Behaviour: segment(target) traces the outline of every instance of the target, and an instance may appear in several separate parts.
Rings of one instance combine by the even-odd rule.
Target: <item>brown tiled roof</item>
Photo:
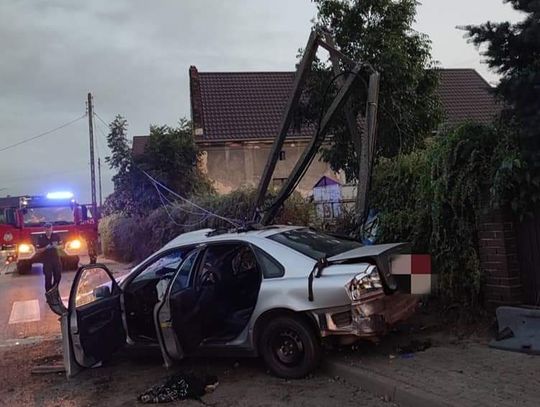
[[[195,129],[202,129],[202,135],[196,131],[197,141],[202,142],[213,142],[223,140],[250,140],[273,139],[277,134],[281,118],[294,78],[295,72],[199,72],[193,65],[189,71],[190,79],[192,117]],[[452,125],[468,121],[483,123],[489,123],[499,111],[491,86],[473,69],[440,69],[440,85],[438,91],[446,117],[446,125]],[[289,132],[289,136],[311,136],[313,128],[303,128],[300,133]]]
[[[192,115],[193,119],[198,113],[202,118],[202,126],[194,119],[194,128],[203,127],[203,136],[197,139],[201,141],[233,140],[273,139],[279,130],[280,121],[294,80],[294,72],[214,72],[210,73],[198,73],[202,116],[196,107],[197,102],[192,94]],[[313,131],[310,127],[297,130],[291,129],[288,135],[295,137],[310,137]],[[191,70],[191,79],[193,82],[193,75]]]
[[[440,98],[445,115],[445,126],[451,126],[469,121],[484,124],[489,124],[500,111],[500,107],[493,93],[493,89],[482,77],[478,72],[473,69],[440,69],[440,82],[437,92]]]

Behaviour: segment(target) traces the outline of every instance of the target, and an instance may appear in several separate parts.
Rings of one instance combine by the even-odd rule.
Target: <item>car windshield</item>
[[[312,258],[317,259],[324,257],[329,257],[357,248],[362,246],[362,243],[346,238],[333,236],[307,228],[289,230],[275,234],[268,237],[270,239],[280,243]]]
[[[74,223],[74,217],[72,209],[68,206],[64,207],[52,207],[30,208],[26,208],[24,215],[24,226],[42,226],[48,223],[59,225],[66,225]]]

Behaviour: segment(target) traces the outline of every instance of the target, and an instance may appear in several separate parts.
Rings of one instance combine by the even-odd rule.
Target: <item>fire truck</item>
[[[18,272],[22,274],[27,273],[31,270],[33,263],[39,263],[40,259],[36,249],[38,240],[45,232],[45,226],[48,222],[53,225],[53,231],[60,236],[63,246],[60,250],[61,258],[64,270],[70,270],[77,269],[80,255],[87,252],[91,263],[95,263],[97,259],[97,218],[91,213],[90,206],[78,204],[73,198],[73,194],[65,192],[56,192],[41,196],[21,196],[0,198],[0,248],[6,257],[8,263],[16,262]]]

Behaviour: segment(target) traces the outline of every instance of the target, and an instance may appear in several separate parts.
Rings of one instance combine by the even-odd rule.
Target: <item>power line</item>
[[[203,212],[196,212],[185,208],[177,207],[177,209],[188,214],[198,216],[205,216],[208,215]],[[174,205],[175,202],[172,201],[168,198],[162,193],[157,189],[158,194],[171,206]],[[156,185],[151,181],[154,186]]]
[[[5,151],[7,150],[28,142],[32,141],[50,134],[54,132],[64,128],[86,117],[86,114],[83,115],[73,120],[55,128],[39,134],[35,136],[28,138],[7,146],[0,148],[0,152]]]
[[[151,181],[150,181],[155,188],[157,192],[163,207],[171,222],[177,226],[182,227],[190,227],[197,226],[203,223],[209,219],[211,215],[209,214],[204,215],[204,217],[200,220],[196,222],[189,224],[180,224],[176,222],[176,221],[171,214],[168,208],[167,209],[167,205],[164,201],[164,199],[170,202],[160,191],[158,186],[155,182]],[[198,215],[202,217],[202,214]]]
[[[140,171],[144,174],[150,179],[152,183],[154,183],[180,199],[184,202],[189,204],[209,215],[217,218],[229,223],[238,228],[242,226],[228,218],[221,216],[210,211],[196,204],[188,199],[183,197],[161,183],[151,176],[145,171],[139,168]]]
[[[99,120],[108,128],[109,126],[109,124],[105,122],[106,121],[102,119],[98,113],[94,111],[94,114],[98,119]]]

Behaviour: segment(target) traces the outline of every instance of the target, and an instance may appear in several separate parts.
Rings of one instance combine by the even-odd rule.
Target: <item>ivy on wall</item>
[[[408,241],[412,243],[414,252],[432,254],[433,268],[438,274],[439,297],[447,304],[458,304],[466,308],[480,306],[482,276],[480,272],[476,221],[478,212],[494,207],[510,207],[521,217],[526,216],[532,204],[538,201],[538,180],[532,179],[518,149],[515,135],[507,127],[467,124],[449,130],[430,139],[424,148],[390,159],[381,159],[377,164],[374,171],[371,196],[371,207],[379,209],[379,242]]]

